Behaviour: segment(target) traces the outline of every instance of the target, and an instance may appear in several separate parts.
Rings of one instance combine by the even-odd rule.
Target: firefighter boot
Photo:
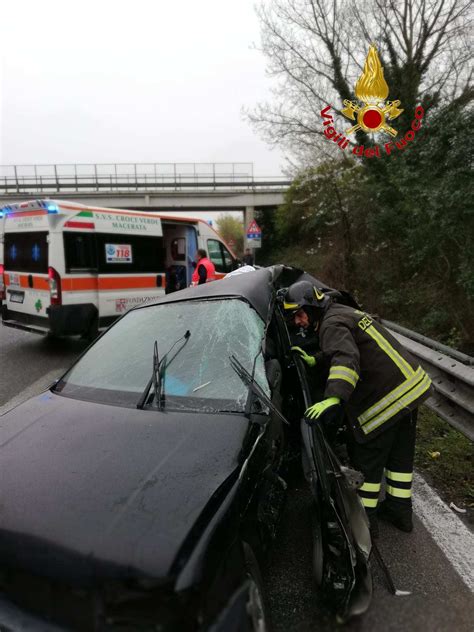
[[[386,499],[380,503],[377,514],[379,518],[390,523],[398,529],[404,532],[410,533],[413,529],[412,512],[411,503],[398,502],[389,500]]]

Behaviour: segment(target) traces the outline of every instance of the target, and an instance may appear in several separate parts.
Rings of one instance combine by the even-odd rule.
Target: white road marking
[[[23,390],[17,395],[0,407],[0,416],[22,403],[28,399],[39,394],[43,391],[65,372],[65,368],[57,368],[44,375]]]
[[[461,520],[439,497],[436,493],[419,474],[414,473],[414,490],[413,499],[414,511],[424,524],[439,547],[444,553],[454,568],[471,591],[474,592],[474,535]]]

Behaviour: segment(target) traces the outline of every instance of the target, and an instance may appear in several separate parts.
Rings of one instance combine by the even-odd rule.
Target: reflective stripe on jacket
[[[325,390],[325,398],[337,396],[347,403],[346,410],[349,421],[359,442],[364,442],[395,423],[398,419],[417,407],[430,393],[431,380],[419,364],[385,328],[364,312],[339,304],[331,304],[327,309],[321,322],[319,334],[321,350],[330,361],[330,368]]]
[[[207,258],[203,258],[198,261],[195,269],[192,276],[192,286],[198,285],[199,281],[198,266],[202,265],[205,267],[207,275],[206,282],[210,282],[216,280],[215,271],[215,267],[213,263]]]

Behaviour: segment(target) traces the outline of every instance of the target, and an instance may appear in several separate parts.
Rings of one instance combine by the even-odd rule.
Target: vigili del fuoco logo
[[[385,80],[382,66],[375,46],[371,44],[365,63],[363,71],[355,86],[355,95],[358,101],[343,100],[344,108],[339,112],[355,123],[342,134],[336,130],[330,106],[326,106],[321,112],[323,120],[323,132],[326,138],[334,142],[344,151],[349,145],[349,136],[360,129],[368,133],[380,132],[395,139],[380,145],[376,145],[366,148],[362,145],[357,145],[352,148],[352,153],[357,156],[374,157],[380,157],[382,151],[389,156],[394,150],[403,150],[414,140],[416,132],[421,128],[424,111],[421,106],[416,106],[411,128],[404,136],[397,139],[398,132],[391,124],[404,110],[400,109],[401,101],[397,99],[388,101],[389,87]]]

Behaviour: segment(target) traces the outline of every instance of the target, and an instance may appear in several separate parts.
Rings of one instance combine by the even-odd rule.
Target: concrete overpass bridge
[[[0,205],[30,199],[49,197],[75,201],[93,206],[177,212],[208,211],[243,211],[245,226],[253,219],[255,210],[266,208],[275,208],[283,202],[285,192],[292,181],[282,177],[254,177],[253,163],[114,163],[110,164],[69,164],[0,166]]]

